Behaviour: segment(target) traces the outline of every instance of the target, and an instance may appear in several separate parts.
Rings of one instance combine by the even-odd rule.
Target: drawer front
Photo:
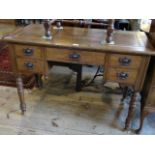
[[[37,58],[41,59],[42,58],[42,54],[41,49],[40,47],[31,46],[21,45],[15,45],[15,50],[16,56],[28,58],[35,58],[39,59]]]
[[[47,60],[55,61],[68,62],[74,63],[87,64],[96,64],[100,65],[101,63],[103,66],[105,58],[105,54],[103,53],[92,52],[84,51],[73,50],[67,49],[52,48],[48,48],[46,49],[47,53]]]
[[[37,73],[43,73],[44,65],[43,61],[39,61],[32,59],[18,58],[17,61],[17,68],[19,72],[23,72],[28,73],[26,72]]]
[[[127,69],[122,69],[112,68],[108,68],[106,72],[106,80],[108,81],[122,83],[131,84],[135,84],[136,80],[137,80],[137,76],[138,72],[137,70]]]
[[[112,54],[111,56],[110,54],[108,61],[108,65],[112,67],[117,67],[132,68],[137,68],[135,69],[139,68],[142,62],[143,58],[142,56],[136,56],[126,55],[116,54]]]

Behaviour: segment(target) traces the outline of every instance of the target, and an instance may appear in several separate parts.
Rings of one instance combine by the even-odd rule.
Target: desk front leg
[[[131,123],[131,121],[133,117],[134,112],[136,107],[136,100],[138,92],[137,93],[134,89],[130,88],[129,88],[131,99],[129,104],[129,108],[128,113],[125,124],[125,130],[128,130]]]
[[[23,115],[26,111],[26,105],[24,97],[24,93],[23,82],[22,77],[18,75],[16,78],[16,82],[17,88],[18,93],[20,102],[20,108],[22,112]]]

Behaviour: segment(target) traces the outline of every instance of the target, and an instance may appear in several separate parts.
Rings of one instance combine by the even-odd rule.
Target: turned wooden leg
[[[113,42],[113,38],[114,24],[115,20],[113,19],[109,19],[109,22],[107,30],[106,42],[108,43],[112,43]]]
[[[123,129],[128,130],[129,127],[133,116],[133,114],[135,110],[136,104],[136,100],[137,92],[134,92],[132,89],[130,93],[132,93],[130,102],[129,106],[128,115],[126,119],[125,126],[125,128]]]
[[[16,78],[17,89],[20,101],[20,108],[22,112],[22,114],[24,114],[26,110],[26,106],[24,98],[24,91],[22,78],[20,76]]]
[[[42,88],[43,86],[43,82],[41,77],[43,77],[41,75],[37,74],[35,74],[36,84],[36,85],[38,88]]]

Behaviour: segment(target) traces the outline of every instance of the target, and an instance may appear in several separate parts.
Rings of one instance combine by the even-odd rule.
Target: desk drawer
[[[108,68],[106,72],[106,80],[109,81],[121,83],[134,84],[135,84],[135,83],[137,79],[138,72],[137,70],[127,69],[122,69],[112,68]]]
[[[32,59],[18,58],[17,61],[17,68],[19,72],[26,72],[24,73],[30,72],[39,73],[43,73],[44,65],[43,61],[39,61]]]
[[[118,67],[131,68],[135,68],[135,69],[139,68],[142,62],[143,58],[142,56],[137,56],[125,55],[117,54],[113,54],[109,56],[108,62],[108,66],[113,67]]]
[[[73,50],[67,49],[51,48],[46,48],[47,54],[47,60],[55,61],[68,62],[74,63],[87,64],[96,64],[100,65],[101,63],[103,66],[105,58],[105,54],[103,53],[91,52],[85,51]]]
[[[37,58],[41,59],[42,58],[42,54],[41,49],[40,47],[23,45],[15,45],[15,50],[16,56],[18,56],[28,58],[36,58],[39,59]]]

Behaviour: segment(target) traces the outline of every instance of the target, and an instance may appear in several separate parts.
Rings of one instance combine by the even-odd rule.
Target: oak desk
[[[77,28],[65,27],[61,30],[55,29],[54,26],[51,30],[53,36],[52,40],[47,40],[43,38],[44,33],[44,29],[42,25],[29,25],[21,30],[6,37],[3,39],[8,43],[10,47],[11,55],[13,62],[13,67],[14,73],[17,78],[17,87],[20,100],[20,107],[23,113],[26,111],[26,105],[24,99],[24,95],[22,79],[20,75],[23,73],[26,74],[33,73],[46,75],[48,71],[48,64],[50,61],[67,63],[76,64],[80,64],[103,65],[105,69],[104,77],[103,79],[106,83],[106,81],[117,82],[125,87],[130,88],[132,93],[131,98],[128,115],[126,120],[125,127],[126,130],[129,127],[133,111],[136,103],[135,101],[137,93],[141,92],[146,74],[151,55],[155,54],[154,50],[147,38],[143,32],[138,32],[116,31],[113,36],[114,43],[113,45],[105,43],[106,35],[106,31],[97,29]],[[125,97],[126,93],[124,92],[123,96]]]

